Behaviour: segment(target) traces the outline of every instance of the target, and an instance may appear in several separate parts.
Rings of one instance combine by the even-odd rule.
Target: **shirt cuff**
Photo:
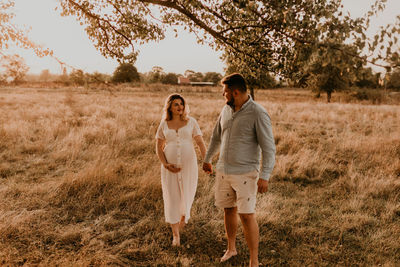
[[[259,177],[259,178],[264,180],[269,181],[270,177],[270,173],[261,173]]]
[[[206,154],[206,155],[203,161],[205,163],[211,163],[211,159],[212,160],[210,155]]]

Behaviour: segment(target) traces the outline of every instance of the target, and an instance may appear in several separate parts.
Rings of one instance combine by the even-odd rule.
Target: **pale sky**
[[[94,47],[92,43],[87,37],[82,26],[78,23],[74,17],[60,17],[60,9],[54,10],[58,4],[58,0],[15,0],[15,22],[19,25],[25,25],[31,28],[29,35],[33,41],[53,50],[56,56],[64,62],[74,67],[90,73],[97,71],[103,73],[112,73],[118,64],[115,60],[105,59]],[[139,72],[149,72],[153,66],[160,66],[167,72],[183,73],[189,69],[199,72],[215,71],[223,74],[225,65],[220,58],[222,51],[218,52],[206,45],[197,44],[195,35],[182,31],[176,39],[172,32],[167,32],[165,40],[149,43],[139,47],[139,55],[135,65]],[[60,65],[53,58],[38,58],[33,52],[13,47],[8,53],[16,53],[25,58],[27,64],[30,68],[30,73],[39,73],[44,69],[49,69],[51,73],[61,73]],[[394,18],[400,14],[400,0],[388,0],[386,10],[382,13],[372,23],[372,32],[377,30],[378,26],[393,22]],[[344,8],[350,12],[352,16],[361,16],[367,11],[374,0],[342,0]]]

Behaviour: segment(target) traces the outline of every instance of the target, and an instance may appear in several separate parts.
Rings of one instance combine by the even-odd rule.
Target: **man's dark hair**
[[[237,73],[233,73],[233,74],[227,76],[222,79],[221,84],[226,84],[228,88],[232,91],[235,89],[236,89],[243,93],[247,91],[247,88],[245,80],[241,74]]]

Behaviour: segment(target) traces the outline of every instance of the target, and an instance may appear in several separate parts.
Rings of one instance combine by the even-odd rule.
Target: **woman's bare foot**
[[[175,237],[173,237],[172,246],[180,246],[180,238],[178,237],[173,236]]]
[[[172,246],[180,246],[180,238],[179,227],[179,223],[174,223],[176,224],[171,224],[172,234],[173,237]]]
[[[220,261],[220,262],[224,262],[228,260],[232,257],[237,255],[237,251],[235,250],[226,250],[225,254],[223,256]]]

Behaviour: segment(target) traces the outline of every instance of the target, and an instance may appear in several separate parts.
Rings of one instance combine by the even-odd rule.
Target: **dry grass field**
[[[162,198],[159,173],[160,166],[155,153],[154,135],[159,122],[164,98],[175,89],[157,91],[155,87],[108,90],[17,88],[0,89],[0,266],[219,266],[218,260],[226,246],[222,217],[223,213],[213,205],[213,178],[201,172],[191,219],[181,237],[183,245],[179,248],[170,248],[171,236],[169,227],[164,223]],[[344,96],[335,95],[331,104],[312,98],[309,91],[280,90],[257,91],[257,101],[265,107],[271,116],[277,149],[276,165],[271,180],[269,193],[258,196],[257,217],[260,228],[260,262],[267,266],[400,266],[400,105],[373,105],[366,103],[343,103]],[[181,89],[191,108],[191,114],[198,120],[207,144],[214,123],[224,103],[218,89],[207,88],[188,91]],[[241,227],[238,238],[239,255],[221,266],[245,266],[249,257]]]

